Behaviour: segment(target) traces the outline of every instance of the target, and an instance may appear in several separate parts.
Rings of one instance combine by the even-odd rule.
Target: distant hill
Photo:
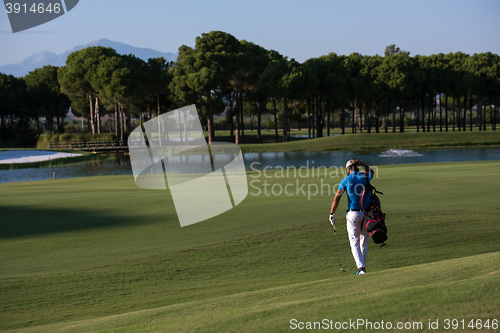
[[[13,75],[17,77],[26,75],[31,71],[37,68],[40,68],[46,65],[60,66],[64,66],[68,55],[73,52],[83,49],[89,46],[97,46],[110,47],[116,50],[116,52],[123,55],[128,54],[132,54],[146,61],[150,58],[163,57],[169,61],[175,61],[177,54],[169,52],[165,53],[148,48],[139,48],[129,45],[109,40],[104,38],[83,45],[79,45],[59,55],[48,51],[44,51],[32,54],[32,55],[24,59],[19,63],[0,66],[0,72]]]

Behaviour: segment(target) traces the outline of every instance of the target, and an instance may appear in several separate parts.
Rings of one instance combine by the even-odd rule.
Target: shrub
[[[274,126],[274,121],[270,119],[269,119],[265,122],[264,127],[267,129],[274,129],[275,125]]]

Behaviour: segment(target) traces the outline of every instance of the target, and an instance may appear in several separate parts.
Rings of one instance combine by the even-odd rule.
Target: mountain
[[[116,50],[116,52],[123,55],[128,54],[132,54],[141,59],[146,61],[150,58],[163,57],[169,61],[175,61],[177,54],[172,53],[170,52],[164,53],[148,48],[139,48],[129,45],[109,40],[104,38],[83,45],[79,45],[59,55],[48,51],[44,51],[36,53],[24,59],[19,63],[0,66],[0,72],[13,75],[17,77],[26,75],[31,71],[37,68],[40,68],[46,65],[60,66],[64,66],[68,55],[73,52],[83,49],[89,46],[97,46],[110,47]]]

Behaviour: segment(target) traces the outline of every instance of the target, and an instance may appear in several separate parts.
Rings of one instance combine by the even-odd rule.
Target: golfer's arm
[[[335,213],[337,208],[338,208],[343,192],[342,190],[337,190],[337,192],[333,200],[331,208],[331,212],[332,214]]]
[[[373,169],[372,169],[366,164],[360,161],[358,161],[358,165],[364,168],[364,170],[371,173],[373,177],[374,173]]]

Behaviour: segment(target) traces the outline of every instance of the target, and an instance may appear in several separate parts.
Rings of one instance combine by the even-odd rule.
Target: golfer
[[[352,158],[346,164],[346,176],[341,182],[332,203],[330,215],[330,223],[335,226],[336,218],[336,211],[339,205],[340,200],[344,192],[347,192],[348,198],[348,207],[346,217],[347,230],[352,253],[358,269],[356,275],[366,274],[366,263],[368,252],[368,233],[364,225],[365,219],[365,213],[362,208],[361,201],[364,186],[372,179],[374,171],[369,166],[364,163]],[[363,206],[368,207],[371,198],[368,191],[364,199]],[[367,173],[367,177],[359,171],[358,167],[362,167]]]

